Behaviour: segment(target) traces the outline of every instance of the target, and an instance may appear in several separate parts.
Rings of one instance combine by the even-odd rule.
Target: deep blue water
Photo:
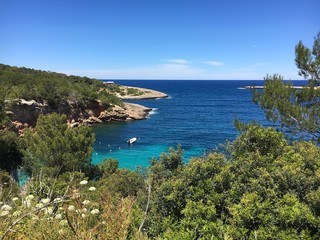
[[[184,158],[186,162],[190,157],[202,155],[207,151],[215,148],[229,140],[233,140],[239,133],[235,130],[234,123],[235,115],[240,120],[246,122],[255,120],[266,126],[272,125],[266,119],[262,110],[252,102],[252,92],[248,89],[240,89],[241,86],[250,85],[263,85],[263,81],[202,81],[198,80],[194,81],[152,80],[120,80],[114,82],[122,85],[149,88],[167,93],[170,97],[166,99],[129,101],[155,109],[153,110],[149,118],[145,120],[121,123],[110,123],[99,125],[93,128],[96,135],[96,142],[94,147],[93,162],[98,164],[104,158],[112,157],[118,159],[120,167],[135,169],[138,166],[147,166],[152,157],[158,157],[162,152],[167,151],[170,146],[176,146],[180,143],[184,151]],[[137,137],[138,141],[131,146],[127,145],[126,141],[133,137]],[[294,83],[301,84],[301,80]]]

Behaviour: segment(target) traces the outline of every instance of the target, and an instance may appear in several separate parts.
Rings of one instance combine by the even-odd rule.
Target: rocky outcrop
[[[162,92],[157,91],[149,89],[137,87],[133,87],[118,85],[118,91],[112,91],[111,93],[115,95],[119,98],[123,100],[146,100],[151,99],[166,98],[169,96],[168,95]]]
[[[140,120],[145,119],[148,115],[148,113],[153,109],[137,104],[129,103],[125,103],[124,110],[125,108],[125,112],[129,115],[128,116],[126,120]]]
[[[18,132],[22,133],[25,128],[29,126],[31,127],[35,127],[37,119],[40,114],[49,114],[53,112],[68,115],[68,124],[70,127],[74,127],[82,125],[90,125],[113,121],[124,121],[145,119],[148,115],[148,114],[152,109],[137,104],[129,103],[123,103],[123,106],[117,106],[117,105],[107,108],[103,107],[98,101],[90,101],[85,107],[79,106],[75,103],[65,101],[60,103],[58,107],[51,107],[44,103],[39,103],[33,100],[29,101],[22,99],[15,102],[15,104],[11,104],[10,111],[6,111],[12,123],[16,126]]]
[[[17,132],[22,133],[26,127],[35,127],[38,118],[40,114],[47,114],[54,113],[65,114],[68,118],[68,125],[71,127],[75,127],[83,125],[90,125],[112,121],[115,122],[122,121],[139,120],[147,118],[148,114],[152,109],[138,104],[128,103],[124,103],[120,105],[114,105],[106,108],[98,101],[90,101],[84,106],[77,102],[67,101],[67,100],[59,102],[56,106],[52,106],[45,102],[40,103],[33,100],[28,100],[20,99],[7,104],[9,107],[7,114],[13,124],[16,126]],[[165,98],[169,96],[164,93],[143,88],[132,87],[117,85],[110,85],[110,87],[103,90],[115,95],[123,100],[128,99],[148,99]]]

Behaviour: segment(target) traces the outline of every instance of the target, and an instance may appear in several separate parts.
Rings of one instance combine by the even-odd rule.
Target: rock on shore
[[[21,134],[27,126],[34,127],[40,114],[48,114],[55,112],[62,114],[66,114],[68,117],[68,124],[70,127],[74,127],[82,125],[91,125],[106,122],[117,122],[135,120],[141,120],[146,118],[152,109],[138,104],[128,103],[123,103],[123,106],[115,105],[107,109],[101,106],[98,101],[91,101],[85,109],[76,108],[75,104],[65,102],[60,105],[58,109],[52,109],[47,105],[38,103],[35,101],[26,101],[21,99],[6,113]]]
[[[59,106],[54,108],[45,103],[39,103],[33,100],[27,101],[23,99],[18,100],[8,109],[7,114],[13,124],[16,126],[17,132],[22,133],[26,127],[35,127],[38,118],[40,114],[49,114],[54,112],[67,115],[68,119],[68,126],[73,127],[84,125],[90,125],[107,122],[116,122],[146,119],[151,109],[138,104],[124,102],[120,105],[114,105],[108,108],[101,105],[99,101],[91,101],[84,107],[79,107],[77,103],[65,100],[59,103]],[[169,96],[164,93],[148,89],[122,86],[120,85],[116,85],[118,92],[111,92],[122,99],[148,99],[165,98]]]

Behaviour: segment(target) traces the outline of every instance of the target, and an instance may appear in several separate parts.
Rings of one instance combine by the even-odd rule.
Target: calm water
[[[135,169],[138,166],[147,166],[151,157],[158,157],[162,152],[167,151],[170,146],[176,146],[181,143],[184,152],[184,158],[186,162],[190,157],[201,155],[207,151],[215,148],[222,144],[227,140],[233,140],[238,134],[234,127],[234,119],[236,115],[242,121],[247,122],[255,120],[266,126],[271,125],[266,120],[263,111],[252,102],[252,94],[251,90],[245,89],[240,89],[241,86],[248,85],[263,85],[263,81],[183,81],[161,80],[123,80],[114,82],[123,85],[149,88],[167,93],[170,97],[166,99],[131,101],[154,109],[149,118],[145,120],[122,123],[111,123],[100,125],[93,128],[96,135],[96,142],[94,147],[93,162],[98,164],[102,159],[111,157],[118,159],[120,167]],[[138,141],[131,146],[127,145],[126,141],[133,137],[137,137]]]

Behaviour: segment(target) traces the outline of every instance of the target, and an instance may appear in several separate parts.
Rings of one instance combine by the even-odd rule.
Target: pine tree
[[[67,116],[54,113],[50,115],[40,115],[35,129],[27,131],[24,135],[21,141],[23,150],[23,162],[25,170],[30,174],[37,174],[41,171],[45,174],[51,176],[56,176],[64,172],[81,171],[90,171],[92,148],[95,138],[90,128],[86,126],[75,128],[67,128]]]
[[[272,75],[268,75],[264,78],[265,82],[265,86],[262,91],[256,90],[254,91],[253,98],[254,102],[259,105],[265,112],[268,119],[279,124],[289,132],[295,134],[299,133],[301,137],[311,138],[320,141],[320,58],[320,31],[315,39],[312,51],[308,48],[300,41],[296,46],[295,50],[296,56],[295,61],[299,71],[299,75],[304,77],[308,81],[307,85],[301,89],[297,89],[292,87],[291,83],[285,83],[282,76],[277,74]]]

